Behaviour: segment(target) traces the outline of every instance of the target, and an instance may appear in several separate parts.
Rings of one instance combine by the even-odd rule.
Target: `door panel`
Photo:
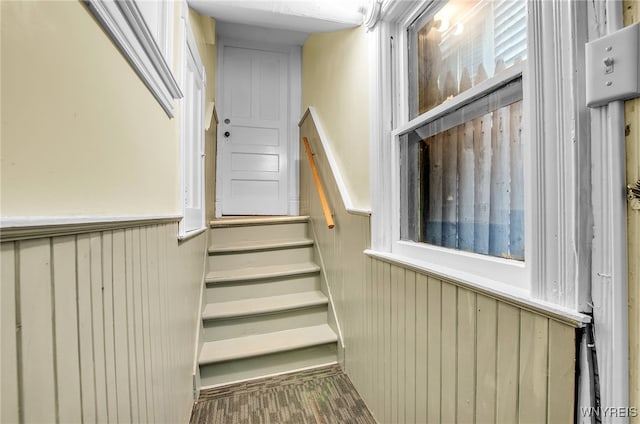
[[[287,128],[288,70],[288,55],[284,53],[225,46],[223,52],[222,123],[220,127],[220,134],[222,193],[222,215],[279,215],[287,213],[287,153],[288,133]]]

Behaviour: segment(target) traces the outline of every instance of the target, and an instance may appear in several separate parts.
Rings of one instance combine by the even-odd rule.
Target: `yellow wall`
[[[360,208],[370,208],[369,179],[369,84],[368,37],[365,29],[361,27],[332,33],[312,34],[303,46],[302,64],[303,72],[303,109],[313,105],[316,109],[355,207]]]
[[[179,195],[180,174],[179,135],[180,102],[174,102],[175,118],[170,119],[86,7],[80,2],[2,2],[2,82],[1,185],[0,216],[19,216],[176,214],[180,212]],[[215,99],[216,46],[206,41],[215,43],[214,21],[190,10],[190,20],[207,75],[206,101]],[[174,74],[179,84],[180,39],[176,35],[174,46]],[[207,135],[208,151],[214,150],[208,168],[215,166],[215,125]],[[175,35],[180,33],[181,3],[175,3]]]
[[[178,130],[177,119],[170,120],[158,103],[85,6],[79,2],[2,2],[2,122],[1,197],[0,215],[5,216],[169,214],[179,212],[178,145]]]
[[[627,226],[628,252],[629,337],[630,369],[630,406],[640,408],[640,263],[637,259],[640,255],[640,210],[634,210],[630,206],[627,210],[628,218]],[[626,136],[627,168],[627,184],[633,184],[640,179],[640,98],[625,102],[625,125],[629,128]],[[624,10],[625,26],[636,22],[640,22],[640,4],[634,0],[628,0],[624,2]],[[640,415],[630,419],[633,424],[640,424]]]

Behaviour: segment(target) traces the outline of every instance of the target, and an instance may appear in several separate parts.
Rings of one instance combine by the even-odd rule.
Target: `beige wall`
[[[4,216],[169,214],[179,212],[178,146],[178,119],[170,119],[82,2],[2,2],[2,62],[1,197],[0,214]]]
[[[311,117],[302,123],[301,134],[309,139],[330,204],[334,205],[336,226],[330,230],[326,226],[308,167],[301,164],[301,210],[310,216],[315,240],[344,341],[343,362],[346,372],[379,423],[448,423],[452,422],[503,423],[523,422],[540,423],[573,423],[575,354],[575,329],[570,325],[513,304],[413,269],[365,256],[363,252],[370,245],[369,217],[350,214],[339,208],[339,194]]]
[[[366,209],[370,209],[369,148],[369,75],[368,38],[366,30],[362,27],[338,32],[312,34],[304,44],[302,58],[303,82],[302,86],[303,110],[313,105],[316,109],[355,207]]]
[[[1,293],[2,383],[0,395],[1,409],[0,421],[4,423],[25,422],[188,422],[192,404],[192,375],[199,315],[197,307],[202,286],[206,243],[206,233],[179,244],[176,239],[177,223],[165,223],[106,231],[3,242],[1,246]]]
[[[630,405],[640,409],[640,263],[638,259],[640,255],[640,210],[628,207],[627,212],[628,220],[627,224],[628,256],[628,278],[629,328],[630,378]],[[625,123],[629,130],[626,136],[627,172],[627,184],[633,184],[640,179],[640,98],[625,102]],[[636,22],[640,22],[640,5],[637,1],[626,0],[623,5],[625,26]],[[633,424],[640,424],[640,415],[630,419]]]

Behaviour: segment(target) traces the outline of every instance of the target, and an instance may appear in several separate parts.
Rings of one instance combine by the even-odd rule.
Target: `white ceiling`
[[[354,27],[360,25],[363,20],[363,11],[371,0],[227,0],[188,0],[188,5],[200,13],[213,17],[217,20],[233,23],[307,33],[335,31]]]

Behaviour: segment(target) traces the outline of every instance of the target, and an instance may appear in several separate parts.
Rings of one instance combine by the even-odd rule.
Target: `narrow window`
[[[185,18],[184,31],[185,40],[183,58],[183,85],[184,95],[181,121],[182,125],[182,165],[183,169],[182,184],[182,195],[184,218],[181,224],[180,231],[182,235],[201,230],[205,226],[204,221],[204,103],[205,78],[204,69],[192,33],[191,27]]]

